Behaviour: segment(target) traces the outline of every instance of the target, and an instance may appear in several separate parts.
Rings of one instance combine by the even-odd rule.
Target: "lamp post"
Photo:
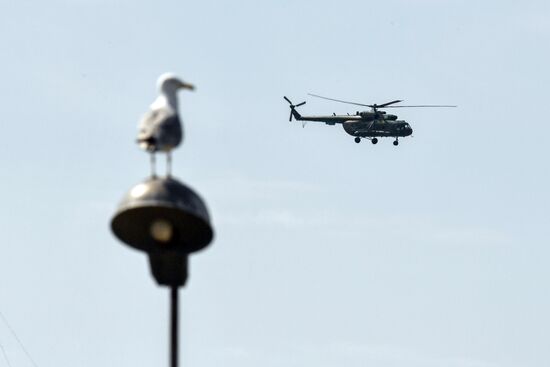
[[[170,329],[170,367],[178,367],[178,291],[180,287],[185,285],[188,274],[188,255],[204,248],[210,243],[213,237],[213,233],[208,212],[203,200],[192,189],[175,179],[170,177],[161,178],[154,176],[132,187],[122,200],[111,222],[111,228],[116,237],[129,246],[146,252],[149,257],[150,268],[153,276],[159,285],[170,287],[171,324]]]

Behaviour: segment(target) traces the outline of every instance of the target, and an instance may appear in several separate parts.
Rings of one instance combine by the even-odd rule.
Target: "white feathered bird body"
[[[160,94],[155,101],[151,104],[150,109],[143,117],[139,124],[137,141],[140,147],[145,150],[152,153],[159,152],[168,152],[180,145],[183,139],[183,130],[181,121],[178,112],[177,90],[182,88],[195,89],[192,85],[183,82],[177,78],[172,74],[164,74],[159,77],[158,84]]]

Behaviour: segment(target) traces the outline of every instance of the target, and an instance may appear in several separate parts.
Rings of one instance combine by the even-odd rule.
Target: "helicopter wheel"
[[[394,147],[395,145],[396,147],[399,143],[397,139],[393,142]]]
[[[355,143],[360,143],[361,142],[361,138],[359,137],[357,137],[354,139]]]
[[[371,140],[372,144],[377,144],[378,143],[378,139],[376,138],[374,138]]]

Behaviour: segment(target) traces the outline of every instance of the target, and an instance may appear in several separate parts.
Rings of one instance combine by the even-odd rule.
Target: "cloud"
[[[227,178],[212,180],[201,183],[201,191],[208,192],[208,204],[212,206],[213,219],[216,225],[238,228],[245,227],[247,231],[252,228],[263,231],[293,231],[308,232],[314,235],[320,233],[348,240],[360,240],[367,236],[374,240],[383,240],[387,243],[415,243],[431,245],[470,246],[505,245],[514,241],[511,235],[503,228],[492,227],[483,223],[457,223],[446,220],[437,213],[418,215],[413,213],[366,211],[364,207],[340,205],[337,199],[326,200],[328,195],[332,198],[337,194],[322,186],[293,180],[271,180],[234,175]]]
[[[497,367],[497,364],[490,362],[467,357],[454,357],[442,356],[421,351],[416,349],[392,345],[372,344],[361,344],[346,342],[332,344],[328,350],[338,358],[345,360],[348,359],[382,363],[380,365],[389,366],[430,367],[438,367],[442,366],[451,367]]]

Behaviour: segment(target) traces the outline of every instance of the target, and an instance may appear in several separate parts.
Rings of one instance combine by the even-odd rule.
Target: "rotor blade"
[[[402,100],[396,100],[379,105],[375,104],[364,104],[353,102],[335,99],[322,96],[314,94],[309,93],[307,94],[315,97],[333,101],[350,104],[368,107],[375,108],[373,109],[382,108],[423,108],[428,107],[428,108],[432,107],[439,108],[452,108],[459,107],[456,105],[408,105],[392,106],[392,104],[402,102]]]
[[[305,101],[303,102],[298,104],[293,107],[298,107],[303,105],[307,103]]]
[[[285,95],[284,98],[288,103],[292,105],[292,103]]]
[[[395,100],[390,102],[389,102],[379,105],[376,106],[377,108],[384,107],[397,103],[402,102],[402,100]]]
[[[368,107],[373,107],[373,105],[363,104],[347,101],[341,100],[325,97],[319,95],[308,93],[308,95],[328,100],[335,101],[342,103],[344,103],[356,105]]]
[[[291,110],[289,118],[290,123],[292,120],[293,115],[292,110]]]
[[[422,107],[420,108],[428,107],[445,108],[449,107],[450,108],[459,107],[456,105],[402,105],[398,106],[388,106],[384,108],[413,108]]]

